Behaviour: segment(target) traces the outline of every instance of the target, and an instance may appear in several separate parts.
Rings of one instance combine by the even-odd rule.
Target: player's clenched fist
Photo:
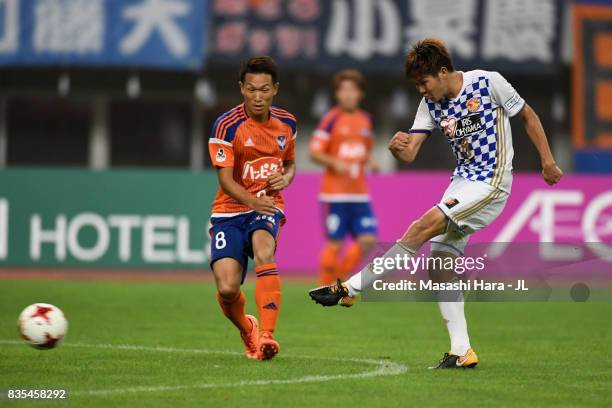
[[[551,186],[559,182],[563,174],[562,170],[554,163],[549,165],[543,166],[542,174],[545,181]]]
[[[267,215],[274,215],[276,212],[275,202],[273,198],[266,195],[263,195],[258,197],[254,197],[250,203],[249,202],[249,207],[255,211],[255,212],[260,213]]]
[[[393,152],[398,152],[403,150],[409,146],[411,137],[410,134],[403,132],[397,132],[392,138],[388,144],[388,148]]]

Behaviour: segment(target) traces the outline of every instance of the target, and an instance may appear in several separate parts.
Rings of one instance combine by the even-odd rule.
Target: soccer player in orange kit
[[[217,299],[226,317],[238,328],[245,347],[245,354],[248,358],[266,360],[273,358],[280,350],[280,346],[273,336],[281,303],[280,278],[274,258],[280,226],[285,222],[283,198],[279,192],[290,184],[295,174],[295,156],[296,118],[286,111],[272,106],[272,102],[279,89],[277,65],[271,57],[255,57],[244,63],[240,72],[240,89],[245,102],[222,115],[215,121],[209,143],[209,151],[212,163],[216,167],[219,181],[219,188],[212,205],[211,228],[211,265],[218,290]],[[253,316],[245,314],[245,296],[240,287],[246,276],[248,257],[253,258],[257,275],[255,293],[261,328],[260,332],[258,320]]]
[[[320,255],[320,284],[326,285],[346,277],[357,265],[364,255],[373,248],[376,238],[376,221],[371,206],[365,174],[365,168],[368,164],[372,170],[378,170],[378,165],[372,156],[373,140],[372,122],[370,115],[358,107],[364,96],[366,82],[363,74],[353,69],[347,69],[335,74],[333,85],[337,104],[322,119],[313,135],[310,145],[311,159],[325,168],[320,198],[323,205],[324,219],[327,236],[327,242]],[[341,261],[339,256],[347,233],[356,240],[349,244]]]

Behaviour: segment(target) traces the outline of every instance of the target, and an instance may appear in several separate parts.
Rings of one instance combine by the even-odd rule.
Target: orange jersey
[[[368,190],[365,175],[365,165],[373,147],[373,135],[371,118],[367,112],[360,110],[353,112],[346,112],[335,106],[323,117],[314,133],[310,143],[310,151],[315,152],[323,152],[338,160],[342,160],[349,165],[349,173],[342,175],[337,173],[331,167],[326,169],[323,179],[320,200],[328,202],[360,202],[369,201]]]
[[[212,164],[217,167],[233,167],[233,179],[253,195],[266,194],[274,198],[277,208],[284,212],[284,201],[280,193],[266,191],[266,180],[269,175],[278,170],[283,171],[283,161],[295,159],[296,120],[293,115],[282,109],[271,107],[269,120],[265,123],[260,123],[248,117],[242,104],[222,115],[215,121],[208,146]],[[236,201],[231,197],[219,186],[216,196],[212,204],[212,216],[230,216],[251,211],[249,207]]]

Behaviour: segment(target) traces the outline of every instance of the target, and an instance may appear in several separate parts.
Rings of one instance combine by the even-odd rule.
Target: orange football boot
[[[272,334],[268,332],[263,332],[259,339],[259,358],[262,360],[269,360],[273,358],[280,352],[280,348],[279,343],[272,338]]]
[[[259,327],[257,319],[251,315],[246,315],[247,319],[251,321],[252,324],[252,328],[250,332],[241,332],[241,337],[243,342],[245,346],[245,356],[250,359],[259,359],[258,351],[259,335]]]

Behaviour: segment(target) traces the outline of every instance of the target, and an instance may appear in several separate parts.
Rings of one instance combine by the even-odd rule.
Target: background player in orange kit
[[[337,104],[321,120],[310,142],[311,160],[326,167],[320,197],[323,207],[325,226],[328,240],[320,255],[320,283],[324,285],[332,283],[338,278],[343,279],[351,270],[355,268],[363,256],[374,246],[376,237],[376,221],[371,207],[365,175],[365,168],[368,164],[372,170],[377,170],[378,166],[372,155],[373,137],[371,116],[359,107],[365,93],[366,78],[358,70],[348,69],[335,74],[333,86]],[[347,248],[341,260],[339,255],[347,233],[355,239]]]
[[[290,184],[295,174],[295,154],[296,118],[286,111],[272,106],[272,102],[279,89],[277,65],[271,57],[255,57],[243,64],[240,73],[240,89],[245,101],[216,119],[209,142],[209,148],[212,164],[216,167],[219,181],[219,189],[212,205],[211,228],[211,263],[218,290],[217,297],[224,314],[239,330],[245,346],[245,354],[248,358],[265,360],[273,358],[281,349],[273,337],[281,301],[279,274],[274,259],[279,228],[285,222],[284,203],[280,191]],[[260,335],[257,318],[245,314],[245,297],[240,287],[246,275],[248,257],[253,258],[257,275],[255,294],[261,325]]]

